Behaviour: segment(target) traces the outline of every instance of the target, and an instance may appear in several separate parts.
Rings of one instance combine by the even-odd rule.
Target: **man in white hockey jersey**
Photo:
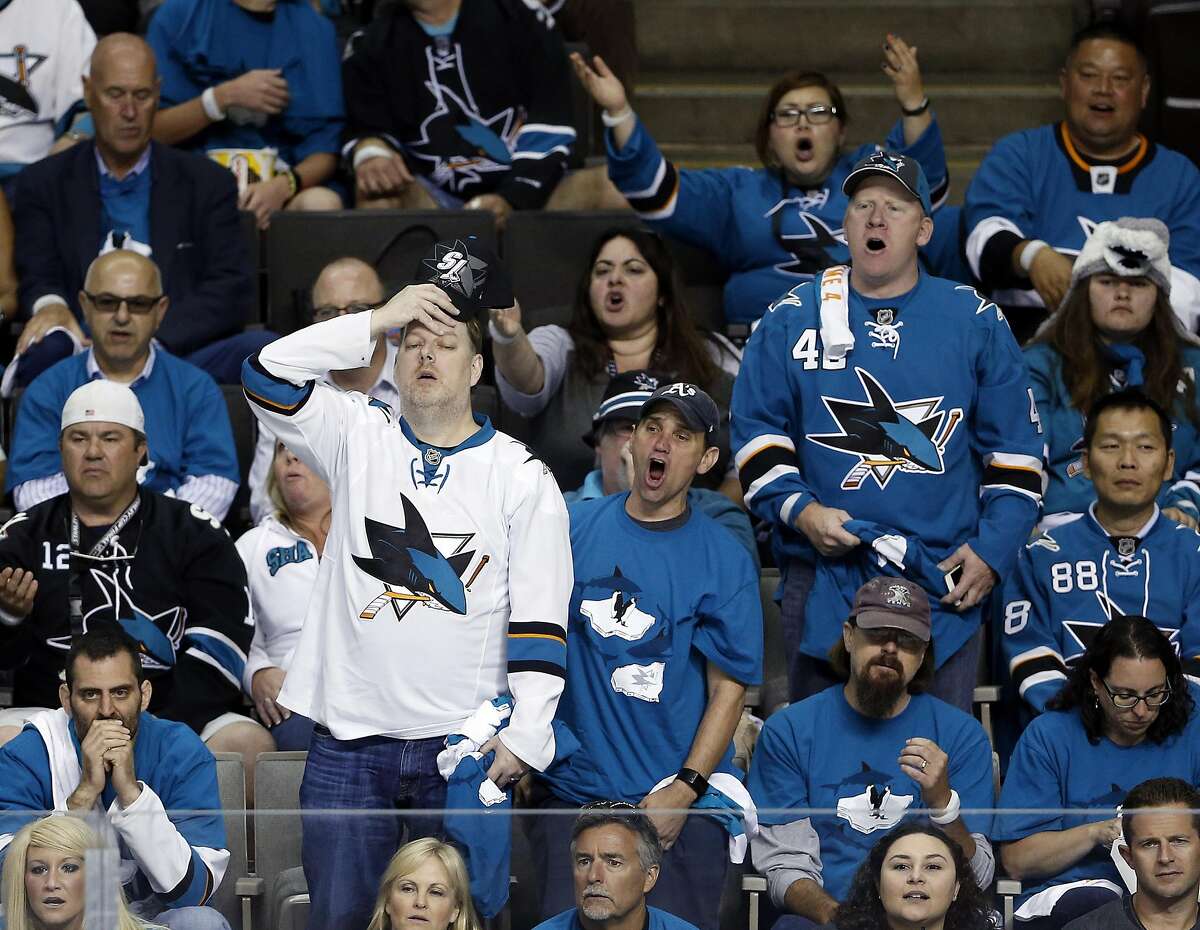
[[[543,769],[554,756],[551,724],[564,683],[566,615],[573,582],[566,509],[551,473],[526,447],[471,413],[470,389],[482,374],[481,329],[475,317],[483,308],[512,305],[511,289],[493,258],[473,240],[436,244],[421,276],[439,283],[408,286],[382,308],[317,324],[273,343],[245,363],[242,382],[255,415],[329,484],[333,498],[332,522],[320,573],[279,703],[316,721],[300,797],[303,809],[441,809],[447,788],[435,765],[444,741],[485,701],[508,692],[515,702],[508,726],[482,749],[495,754],[487,775],[506,789],[530,768]],[[439,832],[441,817],[306,816],[302,860],[312,896],[310,924],[328,930],[361,930],[368,920],[379,880],[407,825],[410,838]],[[368,365],[377,341],[396,328],[405,330],[395,369],[404,417],[362,394],[344,394],[320,382],[328,371]]]

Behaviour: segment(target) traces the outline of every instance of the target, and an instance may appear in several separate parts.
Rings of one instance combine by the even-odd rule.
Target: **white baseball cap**
[[[145,434],[145,422],[142,408],[134,392],[126,385],[102,379],[98,379],[89,382],[73,391],[65,403],[62,414],[60,432],[75,424],[86,422],[109,422],[124,425],[140,433]]]

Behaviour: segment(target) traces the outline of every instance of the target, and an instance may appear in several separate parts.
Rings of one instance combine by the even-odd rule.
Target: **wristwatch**
[[[676,780],[681,782],[688,786],[695,794],[698,800],[708,791],[708,780],[698,772],[692,769],[684,767],[680,769],[676,776]]]

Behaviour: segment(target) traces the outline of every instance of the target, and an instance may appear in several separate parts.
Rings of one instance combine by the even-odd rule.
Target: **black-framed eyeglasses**
[[[771,121],[781,128],[792,128],[798,125],[801,117],[806,117],[810,125],[823,125],[829,123],[838,113],[837,107],[832,105],[815,104],[803,108],[793,107],[787,107],[774,111],[771,115]]]
[[[597,800],[585,804],[579,809],[582,811],[599,811],[604,810],[627,811],[636,811],[640,809],[637,806],[629,802],[618,800]]]
[[[85,291],[84,295],[92,305],[97,312],[105,314],[115,314],[119,309],[121,304],[125,304],[130,314],[135,315],[147,315],[164,299],[164,295],[153,296],[145,295],[123,296],[106,293],[93,294]]]
[[[366,311],[377,309],[383,303],[366,303],[356,302],[344,306],[324,305],[314,308],[313,315],[314,321],[321,322],[349,314],[355,314]]]
[[[1101,682],[1114,706],[1121,709],[1132,709],[1140,702],[1144,701],[1149,709],[1160,707],[1169,701],[1172,692],[1170,687],[1161,688],[1143,695],[1127,692],[1117,692],[1112,689],[1107,682],[1101,678]]]

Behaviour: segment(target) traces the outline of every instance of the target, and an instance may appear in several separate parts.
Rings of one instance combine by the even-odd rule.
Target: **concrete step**
[[[757,159],[752,145],[706,145],[664,144],[659,147],[677,166],[690,169],[719,168],[734,166],[758,167]],[[950,203],[961,204],[968,184],[987,150],[988,146],[961,145],[947,147],[947,160],[951,178]]]
[[[769,85],[761,81],[697,82],[693,76],[648,74],[638,83],[637,112],[660,144],[738,145],[752,142],[755,121]],[[946,145],[990,145],[1003,134],[1060,118],[1062,106],[1056,84],[1045,82],[991,84],[930,81],[926,83]],[[846,142],[850,145],[882,140],[900,114],[889,84],[841,84],[850,114]]]
[[[897,32],[919,49],[920,62],[928,75],[943,71],[971,71],[978,76],[989,72],[1018,70],[1027,75],[1050,76],[1059,69],[1073,26],[1073,0],[770,0],[651,0],[637,5],[637,31],[642,66],[646,71],[705,68],[725,72],[766,71],[774,73],[798,68],[824,71],[835,77],[848,70],[872,67],[882,60],[880,47],[888,30]]]

